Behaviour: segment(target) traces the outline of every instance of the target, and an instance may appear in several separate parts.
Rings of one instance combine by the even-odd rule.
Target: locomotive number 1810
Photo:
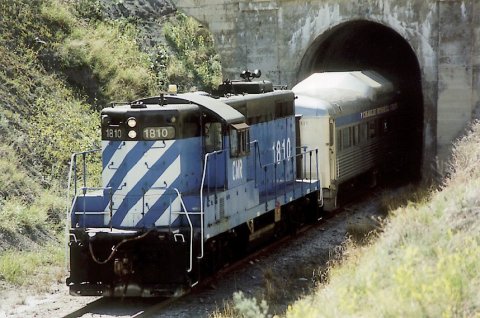
[[[291,149],[291,143],[290,138],[286,138],[288,139],[278,140],[273,143],[272,149],[273,151],[273,162],[275,162],[278,164],[283,160],[284,160],[291,157],[292,150]]]
[[[175,128],[173,127],[147,127],[143,129],[143,136],[145,140],[162,140],[171,139],[175,138]]]

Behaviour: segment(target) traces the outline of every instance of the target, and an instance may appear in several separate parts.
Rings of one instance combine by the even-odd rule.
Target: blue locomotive
[[[66,279],[72,295],[133,296],[178,296],[186,292],[206,275],[216,271],[234,254],[239,254],[260,239],[282,233],[300,223],[317,218],[321,190],[317,149],[302,147],[297,143],[299,118],[295,117],[294,92],[286,90],[276,90],[269,81],[251,81],[258,73],[243,72],[242,81],[227,81],[220,85],[217,97],[199,93],[165,94],[103,109],[101,113],[102,150],[102,187],[88,187],[85,164],[92,152],[77,153],[72,158],[72,175],[75,181],[75,194],[69,216],[70,276]]]

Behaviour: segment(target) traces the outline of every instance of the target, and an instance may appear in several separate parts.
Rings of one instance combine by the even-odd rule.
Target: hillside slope
[[[382,234],[373,244],[365,247],[349,247],[346,252],[347,258],[340,265],[331,267],[328,283],[319,287],[317,292],[293,304],[286,313],[286,317],[420,317],[479,317],[480,310],[480,164],[480,122],[475,122],[467,136],[457,142],[454,148],[452,160],[452,174],[439,191],[435,191],[427,201],[415,204],[411,203],[394,211]]]
[[[95,148],[99,141],[99,110],[110,102],[129,100],[159,94],[170,81],[180,80],[179,74],[188,78],[179,88],[186,90],[195,87],[208,89],[220,81],[221,75],[220,63],[210,63],[213,67],[206,67],[208,61],[218,62],[219,58],[213,49],[213,38],[192,19],[179,13],[166,1],[165,11],[152,16],[136,16],[119,2],[95,0],[3,0],[0,4],[0,278],[17,284],[27,283],[29,275],[42,270],[42,266],[59,265],[63,260],[62,237],[67,203],[65,187],[71,153]],[[98,176],[100,168],[99,161],[92,161],[88,168]],[[98,178],[90,178],[90,183],[98,182]],[[45,258],[45,252],[56,256]],[[159,33],[152,39],[152,30]]]

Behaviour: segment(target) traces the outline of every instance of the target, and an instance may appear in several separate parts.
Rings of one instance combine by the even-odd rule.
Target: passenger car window
[[[342,128],[342,148],[345,149],[350,147],[352,143],[351,140],[352,142],[352,127]]]
[[[353,145],[358,145],[360,143],[359,136],[359,125],[355,125],[354,127],[353,125]]]
[[[365,142],[368,138],[368,125],[367,123],[363,123],[361,124],[360,125],[360,142]]]
[[[336,139],[337,143],[337,151],[340,151],[342,148],[342,132],[340,129],[338,130],[337,131]]]
[[[371,138],[375,138],[377,134],[376,127],[376,123],[373,119],[372,121],[368,122],[368,137]]]

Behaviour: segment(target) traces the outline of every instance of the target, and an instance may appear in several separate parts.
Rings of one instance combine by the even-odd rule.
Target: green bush
[[[89,106],[75,99],[59,86],[50,96],[43,98],[38,98],[34,106],[35,112],[31,118],[32,122],[28,131],[30,140],[34,145],[34,155],[43,159],[43,167],[50,170],[44,172],[54,178],[65,178],[72,152],[88,150],[93,148],[95,143],[99,141],[99,114],[90,110]]]
[[[7,231],[18,232],[24,234],[33,234],[34,229],[45,227],[47,217],[46,213],[33,205],[23,202],[18,198],[12,198],[2,202],[0,209],[0,214],[1,218],[0,227]]]
[[[243,292],[240,291],[233,294],[234,307],[236,311],[236,313],[239,317],[248,318],[266,318],[268,315],[268,306],[265,300],[262,300],[259,304],[255,298],[248,298],[244,296]]]
[[[72,4],[76,12],[77,16],[88,21],[101,21],[106,18],[105,11],[105,7],[103,3],[99,0],[75,0]]]
[[[66,205],[65,196],[60,194],[57,191],[51,190],[43,190],[39,191],[34,201],[30,202],[23,200],[24,196],[12,196],[5,199],[0,199],[0,228],[11,233],[20,233],[36,241],[36,237],[37,231],[49,233],[51,230],[59,231],[63,229],[63,223]]]
[[[164,33],[166,38],[172,47],[174,52],[167,58],[166,67],[166,77],[170,80],[168,82],[181,84],[185,90],[194,87],[204,90],[209,90],[214,89],[220,84],[222,80],[220,59],[219,55],[215,53],[213,38],[210,32],[202,26],[196,20],[181,13],[177,13],[174,17],[168,20],[164,27]]]
[[[119,21],[108,21],[106,22],[98,22],[83,28],[76,28],[65,41],[58,44],[57,48],[63,68],[67,74],[70,82],[77,86],[90,97],[90,101],[103,107],[110,101],[129,101],[149,95],[157,89],[157,80],[150,68],[150,60],[148,55],[140,51],[135,39],[137,32],[133,25]]]
[[[52,30],[56,30],[58,32],[61,30],[67,34],[73,29],[77,27],[79,22],[76,18],[71,9],[59,0],[45,0],[41,8],[41,17],[44,19],[45,25],[49,25]],[[60,34],[57,32],[57,36]]]

